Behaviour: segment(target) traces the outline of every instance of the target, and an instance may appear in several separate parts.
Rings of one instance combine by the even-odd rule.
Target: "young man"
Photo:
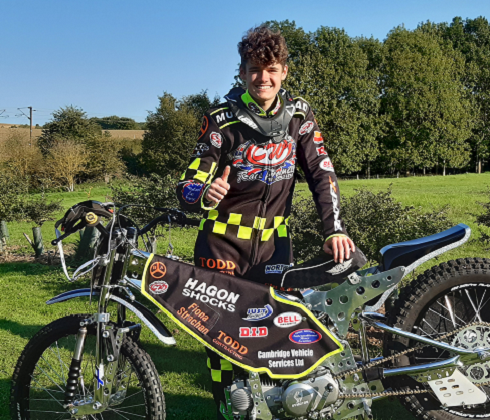
[[[227,102],[209,110],[204,117],[197,144],[193,152],[189,166],[183,175],[177,189],[178,197],[184,209],[191,211],[205,210],[195,247],[195,265],[278,287],[283,273],[293,261],[289,227],[289,218],[295,181],[295,169],[298,164],[303,170],[322,222],[325,240],[324,251],[333,255],[335,262],[344,262],[355,249],[339,216],[339,189],[333,166],[325,149],[322,136],[310,106],[303,98],[293,97],[280,86],[289,71],[286,62],[288,53],[284,37],[266,27],[259,27],[249,31],[237,46],[241,57],[240,75],[248,89],[233,88],[226,97]],[[214,398],[218,405],[223,398],[223,389],[232,383],[232,364],[208,350],[208,366],[212,372]]]

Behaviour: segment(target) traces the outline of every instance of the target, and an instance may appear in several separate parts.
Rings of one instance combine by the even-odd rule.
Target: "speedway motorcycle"
[[[351,260],[338,264],[325,260],[289,268],[282,276],[280,289],[276,289],[226,275],[226,261],[214,262],[224,273],[183,263],[169,251],[165,257],[138,248],[146,234],[158,224],[175,225],[198,225],[177,210],[157,209],[163,213],[140,230],[114,204],[89,201],[74,205],[56,225],[58,245],[66,276],[72,281],[92,270],[91,287],[63,293],[49,300],[48,306],[84,296],[97,301],[97,310],[90,314],[77,314],[58,319],[40,330],[25,347],[14,369],[11,394],[12,419],[164,419],[166,415],[164,396],[157,371],[149,356],[140,346],[139,335],[143,324],[165,345],[177,344],[166,326],[145,306],[137,301],[133,292],[140,294],[158,307],[191,336],[240,368],[219,410],[226,419],[346,419],[356,417],[372,418],[372,404],[380,399],[395,395],[417,417],[425,419],[490,418],[490,260],[468,258],[439,264],[419,276],[401,291],[391,312],[383,313],[384,303],[397,289],[402,279],[422,263],[466,242],[470,235],[469,227],[462,224],[435,235],[385,247],[381,250],[382,264],[362,270]],[[101,233],[94,257],[70,276],[64,263],[61,240],[87,226],[95,226]],[[375,358],[370,343],[372,334],[383,335],[383,354]],[[344,280],[324,285],[331,275],[340,276]],[[130,310],[141,322],[131,322],[126,318]]]

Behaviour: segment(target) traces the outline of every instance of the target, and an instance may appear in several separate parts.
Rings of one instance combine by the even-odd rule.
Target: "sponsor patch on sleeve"
[[[314,143],[319,144],[323,144],[323,138],[321,132],[317,131],[315,131],[314,134],[314,140],[313,138]]]
[[[299,131],[299,135],[304,135],[308,133],[310,133],[314,126],[314,123],[311,121],[307,121],[300,127]]]
[[[189,181],[189,182],[185,184],[182,190],[182,194],[183,198],[187,203],[191,204],[195,204],[200,198],[206,185],[198,183],[194,183],[193,181]]]
[[[334,172],[334,168],[329,156],[321,161],[319,165],[321,169],[322,169],[329,172]]]
[[[203,118],[202,124],[200,130],[198,139],[200,139],[206,132],[208,128],[209,124],[208,118],[205,115]]]
[[[218,147],[216,148],[221,148],[222,144],[222,138],[221,134],[214,132],[213,131],[210,135],[210,140],[213,146]]]
[[[326,151],[324,146],[323,145],[319,147],[316,147],[316,151],[318,156],[323,156],[321,155],[328,156],[328,153]]]
[[[209,150],[209,146],[203,143],[198,143],[195,148],[191,156],[192,157],[198,157],[205,152]]]

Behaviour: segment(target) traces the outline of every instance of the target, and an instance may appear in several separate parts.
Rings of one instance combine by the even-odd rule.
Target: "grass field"
[[[12,370],[21,351],[33,334],[43,326],[56,319],[69,314],[94,311],[86,301],[72,301],[48,307],[43,303],[54,295],[68,290],[85,286],[86,282],[70,284],[65,280],[60,269],[33,263],[0,263],[0,419],[8,419],[8,395]],[[144,327],[141,340],[142,346],[149,352],[157,367],[167,400],[169,419],[209,420],[214,419],[210,390],[211,384],[206,367],[206,357],[202,346],[182,332],[176,334],[177,347],[171,348],[162,346]],[[393,195],[405,205],[421,206],[425,209],[449,204],[449,216],[455,224],[463,222],[471,226],[474,232],[473,238],[478,236],[475,223],[475,215],[481,211],[477,201],[488,201],[486,192],[490,182],[490,174],[475,175],[474,174],[443,177],[411,178],[384,180],[345,181],[340,183],[342,193],[348,196],[353,194],[355,189],[367,187],[376,191],[384,189],[392,182]],[[388,399],[376,403],[374,407],[375,418],[385,420],[407,420],[411,419],[397,401]],[[176,254],[190,258],[196,231],[175,229],[171,235]],[[465,245],[442,256],[439,262],[464,256],[485,257],[489,254],[479,242],[471,241]],[[49,196],[55,199],[62,198],[65,209],[76,203],[87,199],[88,186],[79,186],[78,192],[70,193],[54,193]],[[30,231],[30,224],[9,224],[12,244],[24,245],[22,233]],[[109,190],[106,185],[94,185],[90,193],[90,199],[105,200]],[[53,222],[47,222],[43,228],[43,235],[47,241],[53,238]],[[160,318],[173,330],[178,327],[159,313]],[[162,240],[159,244],[159,252],[164,252],[166,245]],[[297,187],[304,192],[307,187],[303,184]]]

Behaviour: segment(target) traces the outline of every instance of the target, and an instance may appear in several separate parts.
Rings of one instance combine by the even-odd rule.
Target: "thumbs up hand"
[[[216,178],[212,183],[208,189],[206,194],[205,199],[209,201],[214,204],[219,203],[227,194],[230,187],[228,183],[228,178],[231,170],[230,166],[226,166],[223,173],[221,177]]]

